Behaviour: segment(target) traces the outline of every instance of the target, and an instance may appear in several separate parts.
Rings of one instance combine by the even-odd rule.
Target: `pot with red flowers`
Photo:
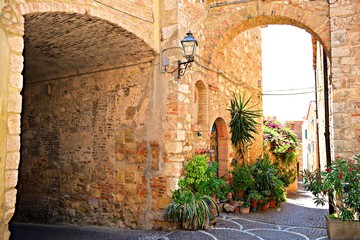
[[[316,170],[312,172],[308,171],[304,171],[304,184],[305,190],[311,191],[315,198],[314,197],[315,204],[320,205],[327,203],[333,207],[335,211],[335,213],[327,217],[327,221],[328,235],[330,239],[338,239],[335,234],[329,228],[330,223],[335,222],[331,220],[340,220],[347,223],[343,226],[336,226],[337,229],[341,230],[340,237],[344,238],[344,234],[350,234],[343,239],[360,239],[353,236],[360,236],[360,223],[359,219],[360,213],[360,154],[351,159],[346,159],[339,157],[332,161],[331,165],[326,167],[324,170]],[[351,225],[354,225],[354,229],[348,230],[344,230]]]

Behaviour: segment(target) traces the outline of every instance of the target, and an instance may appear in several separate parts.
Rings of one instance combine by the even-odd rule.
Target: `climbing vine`
[[[300,142],[294,132],[288,128],[283,126],[274,118],[263,118],[264,148],[270,146],[270,151],[280,162],[277,163],[280,169],[281,173],[281,179],[285,184],[286,186],[295,181],[296,177],[296,171],[293,166],[297,159]]]

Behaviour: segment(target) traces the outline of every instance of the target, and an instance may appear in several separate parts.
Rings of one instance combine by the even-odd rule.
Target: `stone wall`
[[[353,0],[338,0],[330,5],[331,48],[331,71],[332,97],[332,121],[333,121],[331,134],[332,144],[332,158],[339,156],[347,158],[351,158],[356,154],[360,154],[360,71],[359,67],[360,63],[360,30],[359,28],[360,20],[357,13],[360,11],[360,5],[359,1]]]
[[[17,216],[17,220],[46,223],[68,223],[125,227],[137,228],[148,224],[144,219],[145,210],[150,207],[149,194],[157,194],[154,199],[162,197],[166,188],[163,184],[154,184],[151,179],[163,163],[161,157],[159,143],[155,141],[148,141],[146,131],[150,113],[150,88],[153,68],[148,64],[139,66],[38,83],[25,84],[22,121],[22,155],[20,171]]]
[[[23,67],[23,59],[22,55],[23,43],[22,35],[23,31],[23,25],[19,24],[15,11],[6,2],[1,0],[0,3],[0,93],[0,170],[1,174],[0,181],[0,239],[8,239],[10,235],[8,228],[8,224],[12,217],[15,210],[16,195],[16,191],[15,187],[18,179],[18,166],[20,158],[20,120],[21,104],[22,98],[20,94],[22,87],[22,78],[21,74]]]
[[[2,239],[9,239],[8,223],[14,211],[17,179],[17,167],[20,157],[20,117],[22,101],[20,93],[22,86],[24,15],[36,13],[57,12],[74,13],[107,21],[112,24],[123,28],[145,42],[157,55],[166,47],[175,47],[189,29],[193,31],[200,44],[197,54],[198,63],[179,81],[167,74],[161,75],[157,67],[161,59],[157,58],[150,76],[146,77],[150,92],[148,96],[148,108],[143,104],[146,113],[150,112],[146,119],[146,139],[137,138],[129,145],[106,135],[107,131],[100,123],[100,118],[91,125],[91,131],[97,131],[100,135],[88,137],[99,143],[99,156],[88,153],[86,149],[77,149],[76,144],[69,146],[70,155],[74,152],[93,158],[88,164],[94,164],[96,156],[104,168],[92,175],[98,177],[98,183],[90,186],[83,185],[80,180],[71,182],[65,175],[63,181],[66,190],[72,193],[70,201],[65,195],[62,201],[62,211],[66,214],[57,219],[70,221],[73,215],[79,214],[85,218],[83,213],[90,209],[91,201],[85,204],[81,197],[74,189],[66,188],[73,184],[83,191],[84,196],[95,196],[95,199],[105,199],[94,203],[94,207],[104,202],[111,206],[109,212],[95,210],[107,220],[111,216],[118,220],[108,225],[136,227],[136,223],[147,228],[161,225],[161,212],[156,210],[164,207],[169,200],[166,196],[175,188],[185,160],[191,158],[198,147],[207,146],[208,136],[199,139],[196,134],[198,129],[209,131],[214,122],[220,125],[224,147],[224,155],[232,157],[233,152],[228,141],[226,111],[223,107],[228,103],[217,104],[218,100],[235,88],[229,83],[233,76],[246,82],[240,85],[248,90],[258,85],[257,73],[248,73],[246,78],[230,68],[239,67],[228,59],[217,58],[228,51],[229,56],[238,52],[226,50],[237,36],[246,30],[271,24],[287,24],[306,29],[320,42],[331,59],[331,81],[333,89],[332,104],[333,118],[332,127],[332,154],[350,157],[359,152],[359,110],[358,106],[359,72],[359,19],[355,13],[359,11],[359,3],[355,0],[339,0],[330,5],[327,1],[311,1],[307,0],[279,1],[272,0],[241,3],[236,1],[217,4],[213,1],[127,1],[25,0],[0,1],[0,44],[1,48],[0,67],[0,170],[3,174],[0,183],[4,190],[0,192],[1,219],[0,234]],[[137,210],[131,210],[140,216],[125,216],[130,219],[127,223],[112,211],[119,206],[109,204],[120,200],[124,193],[116,189],[116,196],[102,195],[101,189],[111,188],[110,179],[99,177],[101,172],[112,172],[113,182],[129,181],[129,174],[115,171],[117,166],[123,168],[126,161],[117,161],[123,153],[115,151],[115,157],[108,153],[110,149],[125,149],[131,149],[124,155],[141,168],[135,173],[142,172],[146,188],[139,188],[134,199],[146,205]],[[208,98],[208,107],[207,124],[193,127],[193,91],[196,81],[204,81]],[[51,138],[51,142],[40,151],[58,155],[54,147],[62,136],[52,128],[33,143]],[[95,112],[101,116],[111,117],[103,108],[105,99],[99,98]],[[118,134],[129,141],[129,131],[134,134],[140,129],[132,125]],[[101,84],[103,92],[112,95],[125,90],[116,90],[116,83],[106,88]],[[76,131],[83,129],[76,120],[83,116],[73,109],[73,124],[80,127]],[[69,140],[74,136],[69,127],[60,125]],[[122,117],[130,116],[137,117],[132,107]],[[109,137],[109,146],[100,145],[104,136]],[[128,184],[122,191],[134,191],[134,185]],[[139,161],[146,161],[145,167],[134,159],[134,155],[139,156]],[[86,171],[75,164],[70,166],[78,171]],[[223,66],[214,63],[219,59],[225,60]],[[53,162],[39,161],[35,164],[47,165]],[[48,181],[58,188],[57,181]],[[51,118],[43,122],[51,125]],[[112,159],[106,163],[99,160],[106,159]],[[248,85],[248,75],[253,77]],[[31,119],[22,119],[26,124]],[[82,99],[78,96],[77,100],[81,103]],[[53,198],[51,203],[58,204]],[[112,122],[116,118],[107,118]],[[73,199],[80,203],[75,205]],[[85,109],[86,105],[78,105]],[[146,196],[141,198],[145,190]],[[52,110],[60,111],[58,107]],[[82,77],[75,79],[81,81]],[[56,215],[56,211],[50,213]]]

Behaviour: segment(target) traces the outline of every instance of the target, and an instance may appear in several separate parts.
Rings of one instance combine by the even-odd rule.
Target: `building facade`
[[[0,234],[4,240],[9,238],[8,224],[15,211],[21,220],[72,223],[148,229],[164,226],[161,209],[169,202],[170,191],[175,189],[184,163],[197,153],[211,147],[215,149],[220,172],[225,173],[233,156],[228,127],[229,117],[227,107],[232,94],[246,93],[261,110],[261,42],[260,27],[270,24],[287,24],[305,29],[321,43],[331,63],[329,81],[333,88],[331,101],[332,121],[331,149],[334,155],[350,157],[359,152],[359,92],[359,20],[356,16],[360,6],[357,0],[319,1],[300,0],[290,1],[225,1],[201,0],[167,1],[157,0],[135,1],[92,0],[0,0],[0,166],[1,176],[0,207]],[[178,43],[190,29],[199,42],[196,60],[181,79],[177,78],[176,61],[182,58]],[[249,158],[255,159],[261,151],[261,140],[252,146]],[[164,57],[169,59],[170,66],[165,70]]]

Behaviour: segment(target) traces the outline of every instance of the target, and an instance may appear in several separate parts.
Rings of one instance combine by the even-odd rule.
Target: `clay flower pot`
[[[245,214],[251,213],[250,212],[250,207],[240,207],[240,213]]]

